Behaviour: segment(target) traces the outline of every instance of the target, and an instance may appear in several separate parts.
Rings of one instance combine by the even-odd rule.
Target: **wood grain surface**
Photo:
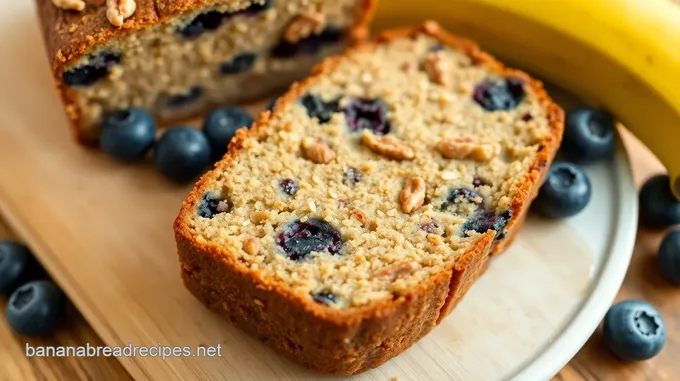
[[[26,357],[26,346],[36,347],[43,346],[72,346],[89,344],[95,346],[104,344],[99,337],[72,304],[68,305],[64,320],[53,336],[47,338],[29,339],[15,334],[11,329],[4,318],[7,300],[0,297],[0,315],[2,319],[0,323],[0,381],[25,381],[42,380],[49,381],[78,380],[117,380],[124,381],[132,379],[122,366],[118,360],[113,357],[93,357],[89,358],[67,357],[60,358],[46,357]],[[17,240],[17,237],[0,215],[0,240]]]

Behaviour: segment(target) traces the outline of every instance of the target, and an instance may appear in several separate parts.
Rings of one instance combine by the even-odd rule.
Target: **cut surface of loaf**
[[[447,34],[431,21],[422,27],[388,32],[380,38],[320,64],[310,78],[288,91],[271,115],[265,112],[251,130],[240,130],[223,160],[195,186],[174,224],[184,283],[197,298],[236,324],[312,370],[327,373],[355,373],[381,364],[425,335],[446,316],[484,269],[491,255],[502,251],[514,237],[561,140],[564,114],[546,95],[540,83],[518,71],[507,69],[470,42]]]
[[[109,112],[128,107],[138,107],[151,111],[161,124],[203,113],[217,104],[240,103],[271,95],[288,87],[292,81],[303,78],[322,57],[339,52],[352,41],[363,39],[375,0],[172,0],[135,0],[136,11],[119,29],[107,19],[107,2],[103,0],[87,0],[82,12],[57,8],[50,0],[37,0],[46,45],[56,82],[77,137],[84,143],[96,143],[101,119]]]

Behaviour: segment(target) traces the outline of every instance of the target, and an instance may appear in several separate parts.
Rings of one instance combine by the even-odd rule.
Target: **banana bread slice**
[[[138,107],[151,111],[161,124],[200,114],[216,104],[246,102],[284,90],[295,80],[303,78],[322,57],[339,52],[354,41],[363,38],[376,0],[77,0],[37,0],[48,55],[58,88],[77,137],[83,143],[96,143],[102,116],[116,109]],[[128,13],[115,12],[122,7],[127,7]]]
[[[318,66],[310,78],[292,87],[272,113],[263,114],[252,130],[240,130],[223,160],[197,184],[184,204],[174,226],[183,280],[190,291],[207,306],[292,359],[319,373],[352,374],[377,366],[409,347],[439,323],[451,310],[485,268],[491,256],[505,249],[518,229],[562,138],[563,112],[550,99],[539,82],[520,71],[508,69],[467,40],[447,34],[430,21],[422,27],[393,31]]]

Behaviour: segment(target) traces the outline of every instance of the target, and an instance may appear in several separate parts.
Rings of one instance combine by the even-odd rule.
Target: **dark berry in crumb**
[[[654,307],[645,302],[637,300],[627,300],[618,303],[611,307],[605,316],[603,325],[604,341],[611,351],[619,358],[629,361],[640,361],[649,359],[657,355],[662,349],[666,341],[666,328],[664,320]]]
[[[478,177],[475,177],[472,183],[475,188],[486,185],[488,185],[484,180]]]
[[[161,136],[156,145],[154,152],[154,163],[159,172],[169,179],[181,183],[187,182],[197,177],[211,162],[210,153],[210,148],[208,140],[202,132],[188,127],[171,127]]]
[[[525,94],[524,85],[522,81],[516,78],[508,78],[501,81],[489,80],[482,82],[475,87],[473,94],[473,99],[482,107],[488,111],[494,111],[511,110],[517,107],[523,101]]]
[[[462,201],[473,202],[483,204],[483,199],[479,193],[473,190],[465,188],[457,188],[450,190],[444,202],[442,203],[441,208],[445,209],[454,204]]]
[[[199,206],[198,211],[198,215],[203,218],[212,219],[216,215],[222,213],[228,213],[233,209],[233,205],[230,200],[224,199],[213,193],[206,193],[203,197]]]
[[[470,231],[474,231],[480,233],[485,233],[489,230],[493,230],[497,232],[494,240],[499,240],[505,238],[505,228],[512,217],[512,211],[508,210],[500,215],[495,214],[494,212],[485,208],[480,208],[464,225],[462,229],[463,233]]]
[[[580,168],[573,163],[559,162],[552,165],[548,172],[546,179],[539,191],[538,195],[533,203],[535,210],[540,214],[546,217],[553,218],[564,218],[572,216],[578,213],[584,209],[590,201],[592,193],[591,183],[587,174]]]
[[[16,242],[6,241],[0,241],[0,294],[9,295],[18,287],[28,279],[33,268],[37,265],[29,249],[25,246]]]
[[[529,121],[533,120],[533,117],[531,113],[527,112],[522,115],[521,120],[525,122],[529,122]]]
[[[338,300],[338,297],[334,294],[330,292],[326,291],[322,291],[322,292],[312,294],[312,297],[315,302],[326,305],[332,305],[337,304]]]
[[[430,52],[437,52],[445,50],[445,49],[444,45],[438,44],[432,46],[427,50]]]
[[[564,134],[560,151],[565,158],[575,163],[589,163],[609,158],[613,155],[615,140],[615,121],[611,114],[605,111],[582,107],[568,111],[566,115]]]
[[[342,247],[342,239],[339,231],[327,222],[320,219],[311,218],[304,222],[295,221],[290,224],[279,234],[278,243],[290,260],[296,261],[305,259],[307,255],[313,252],[327,252],[334,255],[338,253]]]
[[[317,54],[323,47],[334,44],[342,40],[344,33],[342,30],[334,27],[328,27],[320,34],[313,34],[295,43],[290,43],[283,39],[272,49],[271,53],[273,57],[285,59],[300,54]]]
[[[299,186],[297,182],[295,180],[286,178],[280,181],[279,185],[282,192],[290,196],[294,196],[298,191],[299,190]]]
[[[677,285],[680,285],[680,231],[676,231],[670,232],[663,240],[659,248],[658,257],[658,265],[661,273],[667,280]]]
[[[156,125],[152,116],[147,112],[141,109],[135,108],[129,108],[116,111],[106,116],[103,121],[100,138],[100,145],[103,151],[115,158],[126,161],[133,161],[143,159],[154,143],[156,132]]]
[[[386,104],[380,100],[360,99],[352,99],[345,110],[345,114],[348,126],[351,131],[356,131],[368,130],[372,132],[376,135],[385,135],[390,132],[391,124],[387,116],[388,108]]]
[[[249,7],[242,11],[238,12],[238,14],[243,14],[249,16],[255,15],[260,13],[270,8],[272,4],[272,0],[266,0],[262,3],[254,3],[249,6]]]
[[[192,39],[204,34],[205,32],[215,30],[221,25],[226,16],[218,11],[209,11],[198,15],[188,24],[178,29],[177,32],[178,33],[185,38]]]
[[[220,64],[220,73],[223,75],[232,75],[242,73],[250,70],[253,66],[257,58],[256,54],[250,53],[245,53],[235,57],[230,61]]]
[[[307,93],[301,100],[302,105],[305,107],[310,118],[317,118],[321,124],[326,123],[331,119],[333,114],[339,111],[339,103],[337,100],[326,102],[316,96]]]
[[[421,226],[422,230],[429,234],[432,234],[437,232],[435,231],[439,228],[439,224],[437,220],[433,219],[428,222],[424,224]]]
[[[354,186],[363,180],[363,174],[359,169],[352,167],[350,167],[345,170],[345,176],[347,184],[351,186]]]
[[[165,103],[165,108],[176,108],[189,105],[194,102],[200,98],[203,92],[202,88],[198,86],[193,86],[184,94],[175,95],[168,97]]]
[[[11,328],[17,333],[24,336],[46,336],[51,334],[54,330],[58,322],[60,316],[64,308],[65,298],[61,290],[53,283],[49,281],[42,280],[27,283],[15,290],[9,300],[6,309],[6,318]]]
[[[244,109],[240,107],[233,106],[231,107],[224,107],[213,110],[204,121],[203,126],[203,131],[210,144],[211,152],[213,160],[219,160],[227,151],[229,143],[239,128],[250,127],[254,120],[251,115]]]
[[[655,229],[661,229],[670,226],[680,224],[680,203],[671,192],[671,184],[669,176],[665,174],[660,174],[652,177],[647,180],[641,188],[639,196],[640,224],[648,228]]]
[[[109,75],[111,68],[121,63],[121,58],[120,54],[111,52],[103,52],[91,57],[90,55],[88,64],[76,67],[64,72],[62,78],[64,83],[72,87],[86,87],[92,85],[101,79]]]

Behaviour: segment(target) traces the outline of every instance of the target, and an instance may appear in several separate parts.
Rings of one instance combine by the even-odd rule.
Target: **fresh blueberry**
[[[203,131],[209,141],[213,159],[218,161],[226,153],[229,143],[234,136],[237,130],[244,127],[250,127],[254,120],[250,114],[244,109],[240,107],[232,106],[230,107],[224,107],[213,110],[205,120],[203,126]]]
[[[193,179],[201,173],[210,163],[210,146],[207,138],[202,132],[188,127],[171,127],[161,136],[156,145],[154,152],[154,164],[161,174],[174,181],[179,182],[187,182]]]
[[[24,336],[46,336],[52,333],[64,308],[65,298],[61,290],[53,283],[49,281],[42,280],[40,281],[33,281],[25,284],[14,291],[9,300],[6,309],[6,318],[11,328],[17,333]]]
[[[203,197],[199,205],[198,210],[198,215],[203,218],[212,219],[216,215],[222,213],[226,213],[230,212],[233,208],[233,204],[230,200],[224,199],[213,193],[206,193]]]
[[[564,218],[572,216],[583,210],[589,202],[592,194],[591,183],[586,173],[579,167],[571,163],[561,162],[554,164],[549,170],[545,182],[540,189],[538,195],[533,204],[535,210],[545,217],[554,218]]]
[[[15,242],[7,241],[0,241],[0,294],[9,295],[18,287],[28,279],[31,272],[36,265],[36,263],[29,249],[25,246]]]
[[[223,75],[232,75],[242,73],[247,71],[252,68],[257,58],[256,54],[250,53],[244,53],[235,57],[231,60],[220,65],[220,73]]]
[[[299,186],[297,182],[295,180],[287,178],[280,181],[279,185],[282,192],[290,196],[294,196],[298,191],[299,190]]]
[[[152,146],[155,140],[156,126],[154,119],[149,113],[141,109],[133,108],[114,111],[103,119],[100,139],[100,145],[103,151],[115,158],[126,161],[132,161],[142,159]]]
[[[655,229],[661,229],[670,226],[680,224],[680,203],[672,194],[669,175],[664,174],[660,174],[649,178],[641,188],[639,196],[640,224],[648,228]]]
[[[345,179],[347,184],[351,186],[354,186],[363,180],[363,174],[359,169],[352,167],[348,167],[345,171]]]
[[[368,130],[372,132],[376,135],[385,135],[390,132],[391,124],[387,115],[388,111],[388,107],[383,101],[379,100],[363,99],[352,99],[345,110],[345,114],[348,126],[351,131],[356,131]]]
[[[262,3],[253,3],[247,8],[237,13],[239,14],[243,14],[248,16],[252,16],[260,13],[270,8],[272,4],[272,0],[266,0]]]
[[[203,89],[198,86],[193,86],[184,94],[175,95],[168,97],[165,103],[165,108],[175,108],[185,106],[190,104],[194,102],[201,97],[203,93]]]
[[[302,105],[305,107],[310,118],[317,118],[321,124],[329,122],[333,114],[339,111],[339,103],[337,100],[326,102],[314,95],[308,94],[303,96],[301,100]]]
[[[213,10],[198,15],[188,24],[178,29],[176,32],[186,39],[191,39],[196,38],[208,31],[214,30],[220,27],[222,23],[227,16],[224,14]]]
[[[85,65],[75,67],[63,73],[62,78],[64,83],[72,87],[87,87],[92,85],[104,77],[108,76],[112,67],[121,63],[121,57],[119,54],[111,52],[101,52],[100,54],[89,56],[89,62]]]
[[[343,242],[339,231],[327,222],[320,219],[311,218],[304,222],[298,220],[291,223],[279,234],[278,241],[279,246],[283,249],[288,258],[294,261],[304,260],[311,252],[327,252],[333,255],[338,253],[342,247]]]
[[[279,58],[290,58],[299,54],[317,54],[323,47],[334,44],[342,40],[344,33],[342,30],[334,27],[329,27],[320,34],[314,34],[295,43],[291,43],[285,40],[281,40],[271,51],[272,56]]]
[[[454,204],[461,201],[474,202],[481,200],[480,204],[484,204],[481,195],[477,192],[473,190],[465,188],[456,188],[449,191],[445,200],[441,205],[441,209],[445,209]]]
[[[604,111],[587,108],[577,108],[568,112],[566,116],[564,135],[561,147],[561,153],[569,160],[576,163],[589,163],[611,157],[614,151],[615,123],[613,117],[608,113]]]
[[[497,232],[494,240],[502,240],[505,236],[505,228],[512,217],[512,210],[508,210],[503,213],[498,215],[492,211],[485,208],[481,208],[463,225],[462,232],[464,233],[468,231],[473,231],[484,234],[489,230],[493,230]]]
[[[675,284],[680,286],[680,230],[672,231],[663,239],[658,251],[658,264],[660,271],[666,279]]]
[[[336,295],[328,291],[322,291],[320,292],[311,294],[313,300],[318,303],[326,305],[334,305],[338,303],[340,298]]]
[[[488,111],[493,111],[510,110],[515,108],[521,103],[525,96],[524,85],[522,81],[516,78],[506,78],[505,80],[499,81],[488,80],[481,83],[476,86],[473,93],[473,99],[482,107]]]
[[[627,300],[618,303],[611,307],[605,316],[603,325],[604,341],[612,352],[621,359],[631,361],[639,361],[652,358],[660,352],[666,341],[666,328],[664,320],[655,308],[647,303],[637,300]]]

